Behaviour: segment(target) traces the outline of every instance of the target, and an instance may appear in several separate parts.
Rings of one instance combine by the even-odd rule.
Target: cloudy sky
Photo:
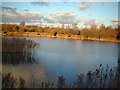
[[[0,13],[2,16],[2,23],[14,23],[18,24],[19,22],[24,21],[28,24],[40,25],[41,22],[43,26],[44,25],[51,25],[58,26],[64,23],[64,24],[68,25],[69,24],[77,23],[80,28],[86,26],[95,25],[99,25],[103,24],[107,26],[111,25],[114,26],[117,24],[118,20],[118,3],[116,2],[103,2],[105,3],[99,2],[62,2],[3,2],[1,8],[2,6],[2,12],[0,12]]]

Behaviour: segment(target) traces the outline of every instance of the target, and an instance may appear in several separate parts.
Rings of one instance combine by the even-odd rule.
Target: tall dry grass
[[[20,39],[22,38],[8,37],[2,37],[2,60],[3,64],[14,64],[25,63],[29,63],[36,62],[34,58],[34,57],[31,56],[32,53],[31,52],[35,47],[39,46],[39,43],[33,42],[32,40],[28,40],[24,38]]]
[[[39,83],[39,88],[120,88],[120,74],[118,70],[116,70],[110,69],[108,65],[106,67],[102,66],[102,64],[100,64],[100,66],[94,71],[89,71],[85,74],[80,74],[76,75],[76,80],[75,80],[72,82],[66,82],[66,78],[65,80],[64,76],[58,76],[57,81],[58,82],[53,81],[49,81],[45,82],[41,80],[38,78],[39,79],[41,83]],[[26,82],[25,79],[20,77],[20,79],[17,79],[10,75],[12,74],[8,73],[5,73],[7,74],[3,74],[3,83],[2,81],[3,88],[12,88],[16,87],[17,88],[30,88],[28,87],[24,87],[26,83],[24,82]],[[12,86],[10,85],[14,86],[14,87],[10,87]],[[8,82],[10,83],[5,83]],[[35,88],[34,86],[33,88]],[[18,83],[15,83],[16,82]]]

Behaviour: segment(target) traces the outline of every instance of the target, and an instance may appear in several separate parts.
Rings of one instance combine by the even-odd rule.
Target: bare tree
[[[68,29],[70,29],[70,25],[69,24],[65,27]]]
[[[64,29],[64,25],[63,23],[61,27]]]
[[[21,22],[20,22],[19,26],[22,27],[26,26],[25,25],[25,22],[23,21]]]
[[[73,31],[74,30],[78,30],[78,27],[76,23],[72,24]]]

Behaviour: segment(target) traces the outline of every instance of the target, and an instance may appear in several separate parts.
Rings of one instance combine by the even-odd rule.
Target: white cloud
[[[43,13],[38,12],[28,11],[29,10],[25,11],[27,10],[21,11],[16,12],[14,9],[14,12],[16,13],[10,12],[7,10],[7,13],[5,12],[2,13],[2,19],[4,23],[11,23],[16,22],[14,23],[23,21],[28,22],[38,22],[43,21],[44,24],[44,22],[47,23],[58,23],[62,24],[60,23],[68,24],[75,23],[76,22],[76,18],[77,14],[72,12],[64,12],[56,13],[45,15],[41,14]],[[10,10],[13,10],[11,7]]]
[[[83,15],[82,17],[81,15],[76,21],[76,23],[81,23],[82,24],[84,19]]]
[[[67,24],[73,24],[75,23],[85,25],[100,25],[102,22],[99,20],[95,20],[97,19],[92,18],[88,20],[84,20],[82,16],[80,17],[78,17],[78,15],[76,13],[68,11],[64,12],[61,12],[49,14],[44,15],[40,12],[35,12],[26,10],[22,11],[18,11],[18,13],[15,8],[10,8],[11,7],[7,8],[4,9],[7,9],[14,10],[15,13],[11,12],[10,12],[7,10],[7,14],[5,11],[5,13],[3,12],[1,13],[2,17],[3,24],[4,23],[18,23],[22,21],[25,21],[27,23],[38,23],[43,22],[41,23],[56,24],[64,24],[62,23]]]
[[[118,25],[120,21],[120,19],[113,19],[112,22],[114,25]]]
[[[31,2],[31,4],[35,5],[46,6],[47,6],[51,3],[49,2]]]
[[[63,12],[55,13],[44,15],[43,14],[39,12],[25,11],[20,11],[18,12],[16,13],[18,14],[14,13],[2,13],[2,19],[4,23],[18,23],[22,21],[25,21],[27,23],[38,23],[43,22],[41,23],[46,23],[51,24],[49,23],[54,24],[58,24],[56,23],[60,24],[64,24],[62,23],[67,24],[72,24],[76,23],[84,25],[100,25],[102,22],[99,20],[95,20],[97,19],[92,18],[88,20],[84,20],[82,16],[81,17],[77,17],[77,14],[73,12],[70,12],[66,11],[68,12]]]
[[[78,8],[79,11],[84,10],[90,7],[92,5],[89,3],[82,2],[84,3],[79,3]]]
[[[86,20],[82,23],[85,25],[94,25],[98,26],[102,24],[103,22],[99,20],[92,18],[87,20]]]
[[[0,6],[0,9],[1,7],[3,12],[16,13],[16,10],[17,8],[5,6]]]
[[[53,13],[52,14],[44,15],[42,13],[38,12],[28,11],[29,10],[19,11],[17,12],[15,8],[12,8],[8,7],[10,8],[6,7],[8,8],[5,7],[5,11],[7,9],[7,10],[5,13],[3,10],[2,19],[4,23],[11,23],[16,22],[14,23],[23,21],[28,22],[38,22],[42,21],[44,23],[56,23],[63,24],[61,23],[68,24],[72,24],[77,22],[76,18],[77,16],[77,14],[72,12],[67,12],[69,11],[65,12]],[[8,9],[10,10],[14,10],[14,14],[13,12],[9,12]]]
[[[61,10],[61,8],[56,7],[55,10]]]
[[[10,12],[6,13],[3,13],[2,16],[2,20],[4,23],[15,22],[19,22],[23,21],[27,22],[31,22],[35,21],[36,20],[40,20],[44,18],[45,17],[41,14],[43,13],[38,12],[26,11],[20,11],[16,13],[8,13]],[[32,21],[32,20],[33,20],[34,21]]]
[[[77,14],[72,12],[61,12],[57,13],[46,15],[51,17],[48,17],[52,19],[50,20],[52,20],[56,23],[60,23],[60,24],[64,23],[65,24],[69,24],[76,23],[76,20]]]

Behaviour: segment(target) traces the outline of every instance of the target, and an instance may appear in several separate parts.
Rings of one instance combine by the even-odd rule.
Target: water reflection
[[[71,78],[75,77],[76,74],[82,73],[86,73],[90,70],[94,71],[100,64],[104,64],[102,65],[105,66],[108,64],[110,68],[114,68],[113,69],[118,66],[118,44],[116,43],[105,42],[91,41],[72,40],[62,39],[57,39],[43,38],[33,37],[35,38],[28,38],[33,40],[40,43],[40,49],[39,47],[36,51],[35,49],[35,58],[37,58],[38,62],[45,67],[46,72],[51,72],[57,76],[64,75],[67,80],[71,80]]]
[[[27,38],[39,43],[40,43],[40,47],[36,49],[32,50],[32,52],[34,52],[33,58],[31,59],[26,60],[22,59],[22,54],[17,54],[8,53],[10,54],[8,55],[6,52],[3,56],[4,59],[3,63],[8,64],[15,64],[20,65],[18,64],[32,63],[31,66],[35,64],[33,63],[39,63],[37,64],[36,65],[36,69],[38,66],[38,69],[36,71],[42,68],[44,70],[46,77],[50,79],[62,75],[66,78],[67,81],[72,81],[70,80],[74,79],[76,74],[85,73],[86,73],[90,70],[94,70],[93,71],[101,64],[102,64],[105,66],[108,64],[110,67],[111,68],[117,67],[118,65],[118,70],[120,70],[120,66],[118,56],[118,48],[119,48],[117,43],[112,43],[93,41],[87,41],[75,40],[59,39],[41,38],[37,37],[33,37],[31,38]],[[12,56],[14,56],[10,58],[9,57],[9,55]],[[21,65],[21,67],[24,67],[24,65]],[[10,59],[8,62],[8,57]],[[18,59],[19,59],[19,61],[15,61]],[[13,59],[11,58],[16,57]],[[35,73],[34,71],[33,75]]]
[[[22,64],[26,64],[30,63],[28,64],[32,63],[30,64],[34,63],[38,63],[37,62],[33,56],[34,56],[34,53],[31,51],[35,48],[37,47],[35,46],[39,46],[38,43],[34,42],[31,40],[26,40],[25,38],[13,37],[2,37],[2,63],[5,64],[10,64],[15,65]]]
[[[38,63],[35,59],[34,57],[28,56],[24,56],[23,53],[19,52],[14,53],[10,52],[11,53],[6,52],[4,53],[3,51],[2,56],[2,64],[8,64],[12,65],[25,64],[29,64]]]
[[[2,68],[4,74],[7,73],[9,73],[10,72],[14,78],[18,79],[18,81],[20,77],[24,79],[25,81],[25,87],[34,88],[39,88],[42,86],[40,86],[42,82],[42,81],[47,82],[48,80],[53,81],[56,79],[56,76],[52,76],[51,78],[50,73],[48,76],[48,74],[45,69],[45,68],[40,66],[37,64],[32,64],[24,65],[20,64],[18,65],[12,65],[14,66],[8,65],[3,65]]]
[[[120,74],[120,44],[118,44],[118,71]]]
[[[118,71],[120,74],[120,58],[118,58]]]
[[[117,85],[119,89],[120,87],[120,44],[118,44],[118,68],[117,69],[119,74],[118,79]]]

